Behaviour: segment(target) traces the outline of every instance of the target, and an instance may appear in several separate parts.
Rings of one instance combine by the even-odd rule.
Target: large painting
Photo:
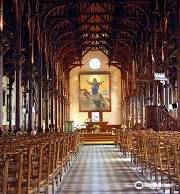
[[[80,109],[81,112],[94,111],[94,112],[101,111],[107,112],[111,111],[111,95],[110,78],[110,74],[105,72],[100,73],[98,72],[96,73],[81,73],[79,77],[80,95],[79,99]]]

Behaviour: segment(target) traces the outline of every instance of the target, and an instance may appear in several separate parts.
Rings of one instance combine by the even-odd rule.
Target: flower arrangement
[[[93,129],[99,129],[101,127],[99,125],[95,124],[93,125]]]
[[[96,124],[94,124],[93,127],[93,129],[95,133],[99,133],[100,131],[100,126]]]
[[[121,129],[126,129],[127,127],[124,123],[122,126],[121,124]]]

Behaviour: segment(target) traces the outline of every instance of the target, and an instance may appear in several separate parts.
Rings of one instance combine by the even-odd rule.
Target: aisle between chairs
[[[125,158],[113,145],[89,145],[83,147],[80,154],[78,159],[73,163],[72,167],[64,178],[58,192],[55,194],[117,194],[158,194],[162,192],[155,190],[151,188],[152,182],[148,181],[145,177],[142,177],[132,165],[129,158]],[[148,186],[150,187],[145,187],[140,190],[135,188],[135,184],[138,180],[139,181],[143,182],[144,186]],[[136,186],[141,186],[139,182]]]

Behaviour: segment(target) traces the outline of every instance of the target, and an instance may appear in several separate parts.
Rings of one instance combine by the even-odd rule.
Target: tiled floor
[[[71,168],[67,174],[64,178],[57,194],[155,194],[159,193],[151,188],[147,188],[148,185],[152,185],[148,181],[141,177],[139,173],[132,167],[131,163],[127,159],[123,158],[121,154],[115,149],[113,145],[88,145],[83,147],[79,157],[74,163]],[[142,181],[147,187],[140,190],[135,189],[135,183],[138,181]]]

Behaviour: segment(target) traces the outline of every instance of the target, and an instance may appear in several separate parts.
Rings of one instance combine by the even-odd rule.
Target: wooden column
[[[65,97],[64,96],[63,103],[63,127],[64,125],[63,129],[65,130],[65,126],[66,116],[66,103],[65,105],[66,101]]]
[[[64,125],[65,127],[66,115],[66,100],[64,100]]]
[[[141,124],[144,124],[144,96],[143,91],[140,97],[140,120]]]
[[[48,132],[49,130],[49,105],[48,92],[48,88],[46,88],[45,95],[45,131]]]
[[[20,115],[21,108],[20,110],[21,104],[21,64],[19,62],[16,64],[15,75],[15,79],[16,95],[16,108],[15,121],[16,131],[19,131],[21,127],[20,125],[21,121],[21,113]]]
[[[62,96],[58,95],[58,118],[59,128],[61,132],[61,97]]]
[[[33,127],[32,126],[32,115],[33,99],[33,92],[32,77],[32,68],[30,63],[29,69],[29,73],[28,88],[28,133],[31,133]]]
[[[126,115],[126,111],[125,102],[123,99],[121,102],[121,110],[122,108],[121,114],[121,118],[120,116],[121,120],[121,123],[125,124],[126,118],[125,119]]]
[[[150,101],[150,105],[153,105],[153,88],[154,90],[153,86],[153,82],[151,82],[149,88],[149,93]]]
[[[160,106],[164,106],[165,102],[164,101],[164,87],[163,83],[160,83],[159,86],[160,100]]]
[[[177,71],[177,100],[178,104],[177,113],[177,125],[179,126],[177,126],[180,131],[180,2],[178,5],[178,28],[177,37],[178,45],[177,60],[177,67],[176,65]]]
[[[60,130],[64,131],[64,97],[62,97],[61,106],[61,127],[62,129]]]
[[[139,113],[140,123],[143,124],[144,124],[144,110],[145,102],[144,104],[145,99],[144,101],[145,97],[144,93],[145,89],[144,91],[144,85],[145,87],[144,83],[139,83]]]
[[[51,108],[50,113],[51,117],[50,115],[51,129],[50,128],[51,132],[53,131],[54,121],[53,108],[53,93],[51,90],[50,98],[50,102]]]
[[[27,122],[26,110],[27,104],[27,97],[26,88],[23,95],[24,99],[24,103],[23,107],[25,111],[23,114],[24,114],[24,119],[23,123],[24,121],[24,127],[23,125],[25,132],[27,128],[26,124]]]
[[[127,127],[128,125],[128,101],[129,100],[125,99],[125,123]]]
[[[153,105],[157,106],[158,102],[158,84],[155,80],[153,83]]]
[[[146,103],[144,104],[148,105],[151,105],[151,101],[150,90],[150,83],[149,82],[145,84],[147,85],[145,87],[146,93]]]
[[[59,123],[59,90],[57,90],[57,131],[59,131],[60,124]]]
[[[2,86],[3,74],[3,46],[1,42],[0,43],[0,129],[2,126],[2,113],[3,99],[3,90]]]
[[[165,94],[165,104],[168,110],[169,108],[169,85],[167,82],[164,86]]]
[[[134,126],[135,114],[134,115],[135,111],[134,101],[134,97],[131,97],[131,101],[130,99],[131,105],[131,127]]]
[[[55,116],[54,114],[55,118],[55,131],[57,131],[57,115],[58,117],[57,112],[57,108],[58,110],[57,104],[58,106],[57,101],[57,97],[58,99],[57,94],[55,94]]]
[[[173,92],[172,85],[169,85],[169,104],[172,104],[173,102]]]
[[[42,54],[40,51],[40,55],[39,68],[39,72],[38,87],[38,129],[42,128]]]
[[[138,105],[139,99],[138,101],[138,96],[136,96],[135,99],[135,122],[138,123],[139,114],[138,109]]]
[[[67,98],[66,96],[65,103],[65,117],[64,121],[67,121]]]
[[[92,121],[92,112],[88,112],[88,117],[89,121]]]
[[[126,120],[127,118],[126,122],[127,122],[126,124],[129,128],[130,124],[130,118],[131,114],[130,109],[130,99],[129,97],[126,101]]]
[[[3,0],[1,0],[0,3],[0,10],[1,8],[0,15],[0,128],[2,128],[2,123],[3,115],[2,111],[3,103],[3,89],[2,85],[3,75],[3,45],[1,41],[1,35],[3,35]]]
[[[63,111],[64,104],[63,106],[64,102],[64,97],[63,84],[61,79],[60,84],[60,111],[61,109],[60,114],[61,128],[61,132],[63,132],[63,124],[64,126],[63,122],[64,116],[63,117],[64,113],[64,109]]]
[[[8,115],[9,119],[9,131],[12,131],[12,90],[13,90],[12,86],[13,84],[12,77],[9,77],[9,83],[8,87],[9,91],[9,108],[8,112],[9,110],[8,114],[10,115]]]
[[[180,60],[179,63],[177,65],[177,100],[178,104],[177,113],[177,123],[179,131],[180,129]]]
[[[178,34],[179,36],[177,37],[178,41],[178,46],[177,61],[178,61],[177,64],[176,68],[177,70],[177,100],[178,104],[177,111],[177,126],[180,131],[180,3],[179,5],[179,23]]]
[[[21,126],[20,127],[21,121],[21,113],[20,115],[21,109],[21,43],[21,16],[21,4],[20,0],[16,0],[15,4],[16,8],[16,43],[15,59],[15,89],[16,101],[15,106],[16,104],[15,119],[15,130],[16,132],[20,130]]]

